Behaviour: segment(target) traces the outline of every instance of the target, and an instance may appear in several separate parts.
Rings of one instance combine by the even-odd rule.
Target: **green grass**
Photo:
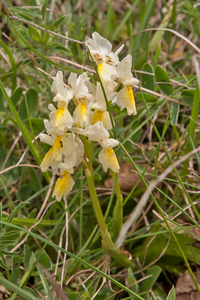
[[[0,233],[0,282],[4,289],[3,293],[12,299],[42,299],[47,295],[48,299],[67,299],[71,300],[92,299],[175,299],[177,279],[187,268],[199,293],[199,289],[195,272],[200,264],[199,237],[199,180],[200,176],[199,147],[199,61],[193,56],[200,53],[198,22],[200,15],[200,6],[194,7],[194,1],[173,2],[170,8],[164,0],[161,7],[157,1],[146,0],[142,1],[78,1],[36,0],[15,2],[5,0],[1,2],[0,77]],[[38,134],[45,129],[43,121],[49,118],[48,105],[54,100],[51,90],[52,78],[59,70],[63,71],[66,84],[71,71],[80,75],[87,67],[94,72],[88,74],[94,84],[98,79],[84,43],[85,39],[91,36],[95,30],[113,44],[113,49],[117,49],[119,44],[126,43],[120,54],[120,62],[129,52],[133,59],[132,73],[140,80],[140,85],[134,89],[137,111],[137,116],[128,116],[126,110],[120,111],[116,104],[107,107],[114,120],[110,135],[117,138],[119,145],[115,149],[119,163],[128,163],[127,168],[117,177],[112,174],[115,188],[109,185],[110,172],[104,172],[98,160],[99,146],[85,143],[85,152],[94,158],[89,168],[93,170],[94,185],[85,175],[81,165],[73,175],[75,186],[66,201],[57,202],[51,195],[58,176],[50,171],[42,173],[39,166],[49,147],[38,139]],[[90,194],[91,189],[96,190],[102,213],[91,205],[94,201]],[[113,240],[120,244],[118,249],[112,248]],[[105,233],[102,217],[110,234]],[[70,113],[74,108],[69,105]]]

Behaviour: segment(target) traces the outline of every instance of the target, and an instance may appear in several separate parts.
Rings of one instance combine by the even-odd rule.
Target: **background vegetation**
[[[199,92],[200,80],[199,67],[200,7],[194,1],[116,0],[79,1],[55,0],[1,0],[0,78],[0,198],[0,289],[1,299],[116,299],[167,299],[175,299],[175,291],[171,288],[176,285],[177,299],[198,297],[200,255],[199,240],[200,217],[199,210],[200,179],[199,140]],[[50,173],[42,174],[39,166],[48,146],[39,142],[38,135],[44,129],[43,120],[49,116],[48,105],[54,99],[51,90],[52,77],[61,69],[66,79],[71,71],[78,73],[85,71],[92,72],[93,68],[84,45],[65,39],[68,37],[83,42],[95,31],[110,40],[114,49],[121,43],[126,44],[119,58],[132,53],[134,76],[140,80],[140,86],[134,90],[138,114],[127,118],[127,113],[113,106],[113,114],[115,118],[117,138],[121,142],[117,154],[121,168],[119,180],[123,196],[124,222],[128,219],[137,203],[141,203],[139,214],[133,221],[126,235],[121,249],[134,263],[134,267],[126,269],[103,252],[99,230],[90,200],[85,177],[81,168],[76,173],[76,185],[66,201],[57,202],[51,197],[55,176]],[[113,236],[116,219],[113,213],[116,200],[109,173],[105,174],[99,165],[95,155],[94,162],[96,187],[109,230]],[[186,275],[189,284],[184,283]]]

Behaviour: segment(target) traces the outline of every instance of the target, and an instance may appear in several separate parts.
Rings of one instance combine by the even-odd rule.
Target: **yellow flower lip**
[[[62,136],[57,136],[55,139],[53,147],[53,159],[57,160],[55,161],[60,161],[62,158],[62,149],[63,147]]]
[[[102,163],[104,171],[106,172],[109,167],[113,172],[118,173],[120,168],[118,162],[118,161],[113,149],[111,148],[107,149],[102,149],[99,154],[99,159],[100,163]]]
[[[110,119],[109,113],[107,111],[101,110],[97,110],[91,115],[90,120],[90,124],[93,125],[100,121],[102,122],[105,129],[110,130],[112,129],[112,125]]]
[[[103,120],[104,112],[105,111],[102,111],[98,110],[94,112],[92,120],[92,125],[93,125],[99,121],[102,121]]]
[[[63,171],[61,177],[59,178],[58,179],[55,186],[52,197],[56,197],[56,200],[59,201],[60,201],[62,197],[66,197],[69,194],[73,187],[75,183],[72,178],[69,172],[65,171]]]
[[[117,101],[118,105],[122,111],[126,106],[128,114],[129,115],[135,115],[137,114],[135,105],[135,101],[133,93],[131,86],[127,85],[118,92]]]
[[[78,106],[76,108],[74,112],[74,122],[75,124],[79,123],[80,127],[83,128],[87,127],[89,123],[89,114],[87,105],[84,103],[80,102]]]

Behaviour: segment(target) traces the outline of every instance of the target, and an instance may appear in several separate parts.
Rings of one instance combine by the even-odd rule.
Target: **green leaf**
[[[30,263],[31,254],[30,253],[30,247],[28,245],[24,244],[24,266],[26,270],[28,270]]]
[[[143,101],[143,97],[144,97],[146,102],[155,102],[159,99],[157,97],[151,94],[143,92],[141,93],[139,92],[134,95],[139,99],[137,100]]]
[[[14,218],[12,221],[12,223],[20,226],[25,226],[29,227],[37,223],[38,221],[37,219],[33,218],[29,218],[23,219],[25,218],[21,218],[17,217],[19,218]],[[44,220],[40,221],[40,222],[38,226],[40,225],[41,226],[55,226],[55,224],[56,224],[58,220]],[[3,216],[2,221],[6,221],[6,217],[4,217]],[[65,222],[62,222],[62,226],[64,223]]]
[[[32,209],[29,215],[29,218],[35,219],[36,217],[37,212],[37,208],[33,209]]]
[[[40,300],[40,298],[34,296],[27,291],[24,290],[8,280],[1,276],[0,277],[0,284],[6,287],[7,289],[12,291],[16,293],[22,297],[23,299],[30,300]]]
[[[16,105],[20,99],[22,95],[24,89],[23,88],[19,86],[20,87],[17,87],[14,91],[11,96],[11,100],[14,106],[16,106]]]
[[[154,292],[156,298],[154,299],[161,300],[166,300],[166,295],[164,291],[162,289],[155,285],[153,288],[153,292]],[[153,298],[150,299],[153,300]]]
[[[15,256],[14,258],[13,256],[13,265],[12,276],[12,280],[14,284],[19,285],[20,281],[21,274],[20,267],[20,261],[19,256]]]
[[[0,265],[3,269],[8,270],[10,270],[10,267],[6,266],[8,265],[6,264],[0,259]]]
[[[34,131],[39,132],[43,131],[45,129],[44,122],[42,119],[36,118],[32,118],[31,121],[32,126]]]
[[[148,269],[145,275],[147,276],[152,275],[152,276],[146,279],[142,282],[140,291],[143,292],[147,291],[153,287],[157,280],[162,270],[159,266],[155,265],[152,267],[148,268]],[[147,299],[147,295],[144,295],[144,298]]]
[[[38,106],[38,95],[37,91],[31,88],[27,91],[26,95],[28,107],[28,109],[30,117],[34,115],[36,113]],[[26,121],[28,118],[26,106],[25,99],[24,97],[21,103],[20,102],[19,111],[19,115],[22,121]]]
[[[180,105],[179,103],[172,102],[171,106],[170,117],[171,124],[174,126],[176,126],[178,122],[179,113]]]
[[[158,60],[160,53],[161,47],[161,43],[160,41],[156,49],[155,54],[154,56],[153,54],[153,64],[154,70],[156,68]]]
[[[24,184],[20,187],[19,192],[19,196],[22,200],[26,200],[31,194],[32,193],[32,189],[30,184]]]
[[[168,95],[168,96],[172,94],[173,90],[170,79],[168,75],[164,69],[160,66],[158,65],[155,70],[155,77],[158,84],[158,85],[164,94]]]
[[[20,255],[18,254],[21,252],[11,252],[3,250],[0,251],[5,255],[10,256]]]
[[[10,228],[8,228],[8,231],[3,231],[0,237],[0,241],[2,242],[6,241],[7,243],[9,240],[9,238],[12,242],[14,241],[18,238],[19,234],[19,231],[17,230],[10,230]]]
[[[188,90],[184,90],[181,94],[181,97],[182,101],[188,105],[188,106],[192,108],[193,106],[195,91],[195,89],[186,89]],[[200,104],[198,110],[200,111]]]
[[[16,65],[15,60],[13,56],[11,51],[10,51],[9,47],[0,40],[0,44],[4,49],[10,60],[10,61],[12,68],[11,67],[12,75],[12,91],[14,91],[16,87],[17,75]]]
[[[130,286],[130,289],[137,294],[139,291],[139,286],[136,279],[134,275],[131,267],[129,267],[128,270],[128,286]],[[135,299],[137,298],[133,298],[131,299]]]
[[[70,293],[68,294],[69,300],[78,300],[78,299],[80,295],[80,293],[72,292],[74,293]]]
[[[28,26],[29,34],[32,40],[37,41],[35,42],[40,42],[41,38],[40,39],[40,34],[38,32],[34,27],[30,26]]]
[[[144,130],[140,128],[133,136],[132,134],[131,140],[135,143],[139,143],[139,142],[144,131]]]
[[[52,45],[48,45],[47,49],[51,49],[51,51],[56,50],[64,52],[66,56],[73,56],[72,52],[68,49],[65,47],[61,45],[54,44]]]
[[[147,74],[143,73],[142,72],[142,87],[146,88],[153,91],[155,90],[155,83],[154,72],[153,68],[149,63],[145,63],[142,68],[142,71],[144,72],[154,74],[152,75]]]
[[[52,24],[55,28],[59,27],[65,20],[67,16],[65,15],[63,16],[56,21]]]
[[[45,0],[43,6],[42,5],[42,10],[41,10],[43,21],[44,19],[44,18],[46,10],[49,0]]]
[[[30,185],[32,189],[32,190],[36,192],[42,188],[41,181],[39,177],[34,168],[29,168],[29,175],[30,181]]]
[[[45,250],[43,254],[42,255],[42,256],[40,260],[40,263],[48,270],[52,270],[52,264],[51,260],[49,256],[46,252]]]
[[[14,208],[14,209],[11,213],[7,219],[7,222],[10,223],[17,214],[25,205],[30,204],[27,202],[21,202],[18,206]]]
[[[38,263],[37,265],[37,269],[42,283],[45,293],[47,297],[47,299],[52,300],[54,299],[52,298],[50,290],[46,277],[42,271],[42,269],[40,267]]]
[[[176,300],[175,288],[173,287],[170,291],[168,295],[166,300]]]
[[[3,111],[4,109],[4,99],[2,91],[0,89],[0,111]]]

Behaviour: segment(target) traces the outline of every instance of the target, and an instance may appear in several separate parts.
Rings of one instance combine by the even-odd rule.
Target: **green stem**
[[[82,136],[85,146],[85,152],[88,159],[89,157],[89,162],[87,163],[87,167],[89,171],[85,172],[87,178],[91,199],[96,216],[101,230],[105,233],[107,229],[103,215],[99,202],[96,192],[96,188],[95,187],[93,174],[92,157],[93,150],[92,149],[92,143],[87,140],[87,138],[83,137]]]
[[[117,176],[117,174],[115,174],[111,169],[111,175],[114,183],[116,180],[116,184],[112,187],[115,188],[117,199],[114,209],[113,216],[113,239],[115,242],[118,236],[120,231],[123,224],[123,199]]]
[[[107,228],[101,208],[99,202],[96,192],[96,191],[93,174],[93,168],[92,161],[93,153],[92,149],[93,143],[91,143],[83,136],[82,138],[84,142],[85,146],[85,152],[88,159],[89,157],[89,161],[87,164],[87,171],[85,165],[84,166],[84,170],[87,178],[90,195],[93,206],[97,219],[101,231],[102,241],[102,246],[104,251],[122,265],[127,268],[131,266],[133,266],[133,262],[129,260],[127,256],[117,248],[116,247],[112,240]]]
[[[106,232],[107,228],[105,223],[102,211],[97,197],[96,192],[94,181],[92,173],[90,174],[92,175],[87,177],[88,185],[90,193],[91,199],[96,216],[101,230],[104,232]],[[90,171],[91,173],[91,170]]]

